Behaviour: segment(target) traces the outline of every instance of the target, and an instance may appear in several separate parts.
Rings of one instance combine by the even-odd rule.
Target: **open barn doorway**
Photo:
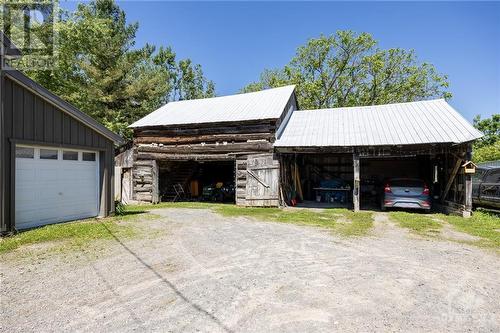
[[[284,200],[287,205],[302,207],[319,208],[352,208],[353,168],[353,161],[352,154],[306,153],[300,154],[281,154],[281,181]]]
[[[395,181],[399,179],[401,183],[416,181],[421,182],[424,187],[431,188],[436,183],[433,178],[433,164],[429,155],[417,155],[415,156],[387,157],[373,157],[360,159],[360,203],[361,209],[380,209],[384,195],[384,189],[391,180]]]
[[[166,202],[173,201],[193,201],[222,202],[235,203],[235,160],[226,160],[224,161],[163,161],[159,162],[159,188],[161,200]]]

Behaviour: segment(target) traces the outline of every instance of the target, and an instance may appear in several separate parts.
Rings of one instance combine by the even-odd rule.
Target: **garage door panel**
[[[59,160],[47,160],[36,158],[40,155],[35,153],[35,158],[16,158],[16,228],[21,229],[46,224],[90,217],[98,215],[98,161],[72,161],[60,159],[63,153],[59,152]],[[80,160],[82,154],[78,154]]]

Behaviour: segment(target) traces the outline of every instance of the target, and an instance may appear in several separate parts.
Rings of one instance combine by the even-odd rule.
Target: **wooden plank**
[[[268,132],[263,133],[258,133],[220,134],[210,134],[186,136],[138,136],[134,138],[134,143],[138,144],[147,143],[177,144],[195,143],[208,142],[240,142],[250,140],[259,140],[257,139],[267,140],[271,139],[275,134]]]
[[[185,161],[223,161],[234,160],[234,157],[226,154],[178,154],[156,153],[138,153],[136,158],[137,158],[136,164],[141,160],[162,160],[166,161],[169,160],[176,161],[174,160]]]
[[[152,201],[152,197],[150,193],[140,193],[140,192],[135,194],[135,199],[138,201],[146,202],[150,202]]]
[[[189,145],[167,146],[145,146],[139,145],[137,148],[139,152],[163,153],[172,154],[208,153],[215,152],[224,153],[242,151],[271,151],[273,147],[271,143],[267,141],[257,141],[253,142],[236,143],[220,144],[209,144],[201,145],[203,144]]]
[[[139,166],[151,166],[153,161],[154,160],[138,160],[134,162],[134,165]]]
[[[465,208],[463,217],[467,217],[467,218],[471,216],[472,208],[472,175],[468,173],[464,175],[465,177],[465,192],[464,194]],[[472,145],[469,144],[467,147],[466,159],[467,161],[471,161],[472,157]]]
[[[153,179],[151,175],[150,174],[146,176],[144,175],[139,175],[135,173],[133,173],[133,177],[135,185],[136,184],[151,184],[153,183]]]
[[[360,158],[358,154],[353,154],[353,166],[354,180],[353,193],[353,197],[354,211],[357,212],[360,210]]]
[[[152,183],[152,203],[158,203],[159,201],[159,172],[158,165],[156,161],[152,161],[152,168],[151,166],[152,178],[153,182]]]
[[[133,151],[132,149],[128,149],[119,154],[115,156],[115,165],[124,168],[129,168],[133,167],[134,163],[133,158]]]
[[[209,127],[204,127],[203,124],[197,124],[196,127],[190,128],[183,128],[178,126],[172,127],[165,127],[154,129],[136,129],[134,132],[134,137],[138,137],[155,136],[160,137],[191,136],[204,135],[225,134],[223,135],[231,134],[254,133],[274,133],[275,127],[269,123],[264,123],[248,124],[245,121],[245,124],[231,125],[224,125],[222,126],[214,124],[209,124]]]
[[[279,169],[275,167],[276,163],[280,163],[274,159],[274,155],[271,153],[269,154],[261,154],[249,155],[247,158],[247,170],[248,175],[246,179],[246,206],[279,206]]]
[[[464,194],[465,200],[465,204],[464,217],[470,217],[472,209],[472,178],[471,174],[466,174],[465,177],[465,196]]]
[[[445,187],[445,189],[441,198],[441,202],[444,202],[446,199],[448,193],[461,165],[462,161],[462,159],[460,158],[458,158],[451,173],[447,183]]]
[[[247,173],[253,177],[262,185],[267,188],[270,188],[270,185],[269,185],[259,178],[259,176],[255,174],[252,170],[247,170]],[[258,170],[265,170],[267,169],[261,168]]]
[[[153,194],[152,193],[152,184],[147,184],[145,185],[135,186],[134,189],[134,191],[139,192],[145,192]]]

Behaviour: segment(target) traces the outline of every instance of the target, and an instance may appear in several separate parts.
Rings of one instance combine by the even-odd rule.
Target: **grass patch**
[[[214,208],[214,210],[224,216],[243,216],[252,217],[261,220],[304,225],[317,226],[330,229],[336,233],[343,236],[362,236],[367,234],[373,225],[372,213],[366,212],[355,213],[346,209],[329,209],[321,211],[314,211],[305,209],[285,210],[278,208],[256,208],[221,205]]]
[[[500,216],[497,214],[484,211],[475,211],[471,218],[467,219],[457,216],[449,216],[441,215],[440,218],[446,221],[455,227],[459,231],[482,238],[480,239],[482,240],[472,243],[483,247],[488,247],[500,249]]]
[[[401,227],[406,228],[417,234],[426,236],[438,234],[440,230],[443,225],[433,219],[436,218],[432,215],[427,215],[415,213],[401,212],[390,212],[389,215],[392,220],[397,222]]]
[[[200,202],[162,202],[157,204],[146,204],[130,205],[126,205],[124,210],[126,214],[127,213],[136,212],[143,213],[150,210],[165,208],[179,208],[202,209],[210,209],[216,206],[225,206],[225,204],[220,204]]]
[[[39,243],[54,242],[63,241],[65,247],[81,247],[86,245],[95,240],[102,239],[113,239],[114,237],[125,238],[132,237],[137,234],[136,228],[131,224],[121,222],[139,218],[138,214],[126,214],[124,216],[101,219],[91,219],[79,221],[49,225],[26,231],[21,232],[12,236],[0,239],[0,253],[9,252],[22,246]],[[140,219],[148,218],[147,214],[140,214]]]
[[[209,209],[226,217],[237,217],[242,216],[254,218],[258,220],[324,227],[332,230],[336,233],[343,236],[362,236],[367,234],[373,225],[372,213],[368,212],[355,213],[346,209],[330,209],[319,211],[315,211],[306,209],[286,210],[278,208],[254,207],[243,207],[232,204],[224,204],[197,202],[166,202],[158,204],[132,205],[126,207],[124,211],[133,212],[142,212],[162,208],[176,208]]]
[[[347,223],[339,224],[337,228],[337,232],[345,236],[361,236],[366,235],[373,226],[373,218],[372,213],[368,212],[355,212],[348,210],[344,210],[343,215],[352,223]]]

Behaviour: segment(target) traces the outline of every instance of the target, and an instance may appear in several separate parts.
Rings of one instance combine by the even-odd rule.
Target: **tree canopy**
[[[482,119],[480,115],[478,115],[474,118],[473,123],[476,128],[484,133],[484,137],[476,141],[474,145],[473,160],[476,162],[480,162],[500,160],[500,114],[493,114],[490,118]]]
[[[295,84],[299,106],[303,109],[311,109],[348,106],[381,104],[419,100],[432,97],[450,98],[451,94],[447,91],[448,85],[447,76],[438,73],[433,65],[426,63],[419,63],[413,50],[408,51],[400,48],[380,49],[372,36],[366,32],[358,34],[351,31],[339,31],[335,34],[311,39],[304,45],[299,47],[290,62],[282,68],[264,70],[258,82],[251,83],[241,90],[245,92],[254,91],[291,84]]]
[[[91,2],[79,4],[74,13],[60,13],[61,18],[56,27],[59,36],[58,57],[54,68],[49,71],[28,71],[28,75],[52,91],[104,124],[109,128],[126,137],[130,137],[131,133],[126,127],[168,101],[182,99],[201,98],[215,96],[215,85],[205,77],[200,65],[192,63],[190,59],[177,59],[174,51],[169,47],[158,47],[148,44],[142,47],[136,47],[135,40],[139,24],[127,24],[125,13],[113,0],[95,0]]]

